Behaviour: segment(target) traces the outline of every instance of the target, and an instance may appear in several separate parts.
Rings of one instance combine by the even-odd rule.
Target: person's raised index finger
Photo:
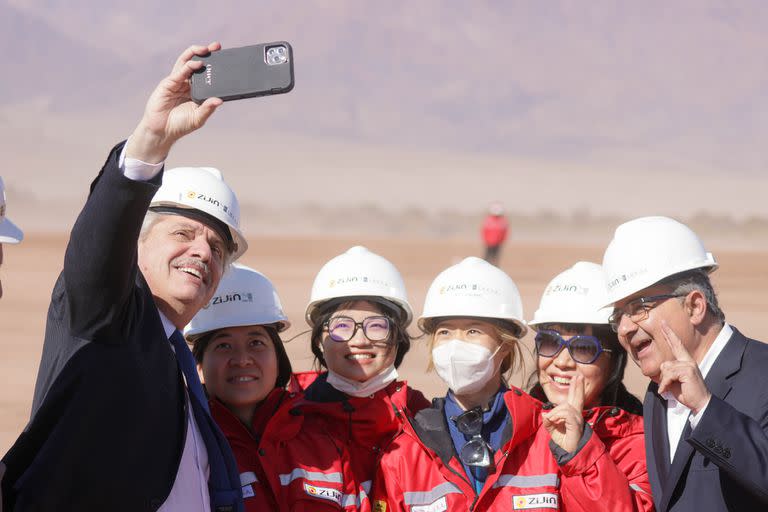
[[[579,412],[583,409],[585,391],[584,384],[584,378],[582,374],[576,373],[572,378],[569,386],[567,402]]]
[[[665,320],[661,321],[662,332],[676,360],[681,361],[694,361],[693,357],[690,354],[683,344],[682,341],[671,328]]]

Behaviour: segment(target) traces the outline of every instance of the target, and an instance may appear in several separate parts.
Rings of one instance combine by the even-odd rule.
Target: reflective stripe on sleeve
[[[304,478],[308,480],[319,482],[323,482],[342,483],[342,476],[340,472],[327,473],[310,471],[300,468],[296,468],[287,474],[280,474],[279,479],[282,486],[287,486],[294,480],[300,478]]]
[[[630,488],[635,491],[643,493],[650,496],[650,494],[638,485],[636,484],[630,484]]]
[[[354,506],[359,509],[363,501],[367,498],[372,486],[372,481],[366,481],[361,484],[362,489],[359,494],[355,495],[351,494],[346,494],[342,496],[342,507],[347,507]]]
[[[459,488],[451,482],[446,482],[435,487],[429,491],[406,492],[403,494],[404,498],[404,503],[407,505],[429,505],[445,495],[455,493],[462,494]]]
[[[554,487],[559,487],[559,478],[557,474],[529,475],[518,475],[504,474],[499,476],[498,480],[493,485],[494,488],[503,487],[508,487],[529,488],[549,486]]]
[[[254,472],[244,472],[240,474],[240,482],[241,486],[245,486],[253,483],[258,481],[257,477]]]

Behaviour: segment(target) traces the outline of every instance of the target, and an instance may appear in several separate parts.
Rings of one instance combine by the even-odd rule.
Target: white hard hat
[[[184,329],[184,337],[192,341],[208,332],[222,328],[243,326],[277,324],[278,333],[288,328],[290,324],[284,312],[277,292],[270,280],[260,272],[240,264],[233,264],[223,277],[211,301],[198,312]]]
[[[409,325],[413,316],[412,309],[408,301],[405,285],[401,275],[395,266],[386,259],[362,246],[355,246],[327,262],[318,273],[313,283],[310,300],[306,310],[306,319],[310,326],[315,324],[318,308],[326,301],[339,298],[367,297],[384,299],[397,305],[405,315],[405,326]]]
[[[22,230],[15,225],[11,220],[6,217],[6,202],[5,189],[2,177],[0,177],[0,243],[16,244],[22,241],[24,236]]]
[[[223,223],[228,228],[235,246],[232,256],[233,262],[246,251],[248,246],[240,227],[240,208],[236,195],[223,179],[221,172],[217,169],[209,167],[181,167],[168,170],[164,172],[162,185],[153,198],[150,204],[150,209],[160,209],[164,207],[175,209],[197,210]]]
[[[607,293],[603,272],[600,265],[590,262],[580,261],[551,280],[545,289],[538,308],[534,314],[534,319],[527,324],[533,327],[542,324],[550,323],[591,324],[607,324],[613,308],[605,306],[607,302]]]
[[[696,269],[702,269],[712,273],[718,266],[713,254],[707,252],[698,236],[687,226],[671,218],[659,216],[636,218],[617,227],[614,236],[605,252],[603,259],[603,267],[608,293],[607,304],[613,304],[668,277],[681,272]]]
[[[419,320],[419,326],[424,330],[425,320],[440,317],[471,317],[507,320],[520,328],[520,338],[528,331],[524,320],[522,300],[516,284],[504,271],[480,258],[468,257],[459,263],[448,268],[439,274],[432,283],[427,293],[422,314]]]

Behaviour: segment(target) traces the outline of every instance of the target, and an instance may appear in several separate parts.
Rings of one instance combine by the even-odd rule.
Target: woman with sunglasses
[[[608,456],[598,478],[583,481],[584,487],[598,493],[611,493],[610,499],[617,510],[653,510],[653,505],[645,459],[642,414],[642,403],[627,390],[622,381],[627,361],[627,354],[608,324],[612,308],[604,308],[608,301],[601,267],[594,263],[580,262],[555,277],[545,289],[539,307],[529,325],[536,330],[535,343],[538,369],[532,376],[531,395],[546,403],[551,416],[571,423],[575,435],[591,430],[588,441],[581,451],[589,457]],[[564,435],[565,428],[545,419],[545,427],[551,431],[553,438]],[[582,407],[576,408],[568,400],[578,393]],[[565,502],[574,486],[564,487],[561,494]]]
[[[262,441],[269,439],[275,429],[279,429],[279,422],[273,421],[280,407],[290,402],[293,396],[284,389],[291,375],[291,365],[279,334],[290,325],[284,313],[277,293],[272,284],[263,274],[242,265],[233,264],[221,281],[217,290],[209,304],[199,312],[185,328],[185,337],[193,345],[192,350],[208,394],[211,414],[228,440],[237,461],[246,512],[278,509],[278,501],[274,491],[281,489],[270,482],[257,454]]]
[[[430,338],[432,364],[449,388],[446,397],[433,401],[432,407],[421,411],[385,449],[375,478],[372,496],[372,509],[378,512],[426,510],[473,511],[540,510],[567,510],[616,511],[611,490],[591,490],[583,483],[599,476],[604,464],[600,455],[580,449],[588,444],[590,431],[576,439],[578,446],[567,452],[557,445],[543,421],[542,403],[521,390],[507,385],[504,375],[521,363],[519,339],[526,334],[521,298],[515,283],[501,270],[478,258],[470,257],[442,272],[429,287],[419,325]]]
[[[364,509],[370,505],[367,499],[380,451],[399,430],[406,417],[430,404],[421,393],[411,389],[398,378],[397,368],[410,347],[410,338],[406,330],[413,316],[401,275],[390,261],[357,245],[324,265],[315,278],[305,316],[311,328],[311,349],[322,372],[304,391],[304,397],[290,409],[290,420],[282,428],[296,432],[294,443],[313,453],[322,463],[308,464],[300,455],[286,461],[288,470],[280,477],[287,493],[308,503],[307,510],[322,510],[311,506],[333,505],[348,510]],[[327,436],[327,442],[311,442],[318,437]],[[316,478],[307,486],[306,475]]]

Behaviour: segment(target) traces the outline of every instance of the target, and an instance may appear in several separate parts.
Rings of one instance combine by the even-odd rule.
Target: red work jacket
[[[238,466],[244,501],[245,511],[250,512],[278,509],[274,491],[270,486],[265,473],[261,465],[261,461],[258,453],[260,441],[265,431],[270,427],[269,423],[276,415],[280,407],[289,403],[297,396],[293,393],[289,393],[281,388],[276,388],[267,397],[256,411],[250,429],[245,426],[226,406],[216,399],[212,399],[209,403],[212,416],[221,429],[230,444]]]
[[[363,485],[354,479],[350,458],[344,444],[325,428],[302,429],[301,414],[310,411],[311,407],[295,408],[303,400],[301,395],[276,388],[255,413],[251,431],[244,426],[236,416],[218,401],[211,401],[211,411],[231,445],[238,464],[246,512],[277,511],[306,512],[344,511],[351,512],[359,510],[361,501],[368,495],[360,496]]]
[[[482,231],[482,237],[485,244],[492,247],[502,244],[506,239],[508,228],[508,222],[505,217],[501,216],[488,215],[483,222]]]
[[[326,482],[306,480],[330,496],[325,502],[336,507],[327,510],[370,510],[369,493],[381,447],[388,444],[407,422],[406,417],[428,406],[428,402],[420,392],[410,389],[404,382],[396,381],[369,397],[361,398],[351,397],[328,385],[324,372],[307,389],[302,399],[293,404],[288,414],[281,417],[280,433],[275,433],[275,438],[280,437],[270,458],[279,468],[279,481],[283,486],[294,481],[282,475],[320,475]],[[305,488],[295,486],[282,492],[288,496],[288,502],[297,500],[302,495],[312,494]],[[317,503],[323,498],[311,496]],[[302,486],[306,481],[299,479]]]
[[[509,510],[615,512],[627,510],[653,510],[644,459],[642,420],[617,408],[599,408],[588,412],[588,421],[595,425],[583,447],[570,460],[559,465],[550,447],[550,436],[541,423],[541,403],[520,390],[513,388],[503,396],[511,417],[504,429],[503,447],[494,456],[496,470],[488,475],[484,488],[476,494],[458,458],[445,422],[443,401],[437,401],[433,408],[422,411],[384,451],[375,478],[370,502],[374,512],[501,511]]]

